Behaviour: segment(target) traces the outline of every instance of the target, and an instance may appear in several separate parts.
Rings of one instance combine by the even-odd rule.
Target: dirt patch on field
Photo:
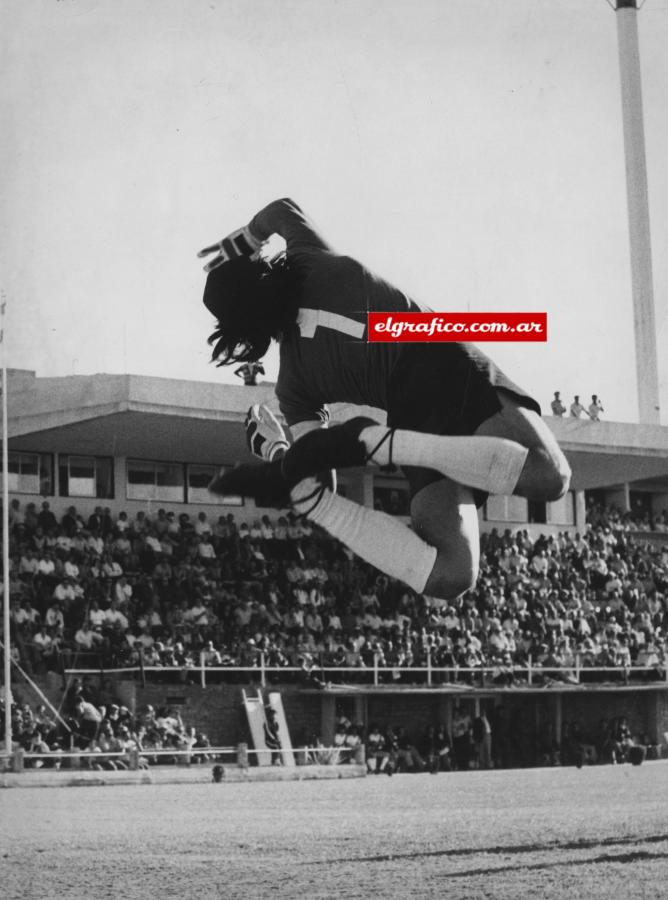
[[[668,874],[668,763],[638,766],[394,776],[347,781],[240,784],[151,785],[105,787],[10,789],[0,792],[0,826],[3,834],[0,870],[4,898],[81,898],[143,900],[147,897],[207,900],[211,898],[418,898],[422,897],[557,900],[607,900],[618,893],[627,899],[662,896]]]

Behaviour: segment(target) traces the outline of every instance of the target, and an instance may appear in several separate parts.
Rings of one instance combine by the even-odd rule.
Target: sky
[[[197,250],[244,224],[269,201],[289,195],[312,216],[329,242],[435,310],[548,312],[548,344],[484,344],[483,349],[546,407],[557,389],[563,398],[601,396],[607,420],[638,421],[620,91],[615,14],[606,0],[200,0],[5,0],[0,6],[0,189],[0,285],[6,305],[3,346],[7,366],[34,369],[39,376],[122,372],[238,384],[231,371],[212,367],[206,340],[214,322],[200,303],[205,279]],[[668,0],[646,0],[639,16],[663,424],[668,424],[668,153]],[[268,358],[268,378],[276,378],[276,353]]]

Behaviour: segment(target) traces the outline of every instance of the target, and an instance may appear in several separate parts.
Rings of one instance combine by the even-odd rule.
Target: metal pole
[[[5,748],[7,753],[11,753],[12,743],[11,705],[12,700],[11,687],[11,662],[9,572],[9,511],[8,464],[7,379],[5,320],[5,302],[4,291],[0,304],[0,340],[2,356],[2,514],[3,545],[2,549],[3,567],[3,631],[5,725],[4,732]]]
[[[637,18],[638,9],[637,0],[616,0],[616,15],[620,72],[629,228],[629,232],[639,420],[643,424],[660,424],[659,388],[653,284],[648,192]]]

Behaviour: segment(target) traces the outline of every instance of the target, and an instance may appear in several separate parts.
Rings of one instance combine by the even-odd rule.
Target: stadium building
[[[268,511],[238,497],[214,498],[206,486],[220,468],[248,460],[243,422],[250,404],[264,402],[276,409],[272,384],[234,386],[131,375],[103,375],[43,378],[28,370],[8,371],[8,406],[9,492],[23,505],[48,501],[58,520],[72,504],[86,519],[99,505],[134,516],[140,509],[152,516],[161,507],[195,516],[204,510],[211,521],[232,512],[237,522],[252,522]],[[480,513],[482,531],[527,529],[533,537],[567,530],[584,532],[587,503],[592,499],[638,516],[659,515],[668,508],[668,427],[549,417],[545,419],[564,450],[573,470],[572,489],[557,503],[528,502],[519,497],[491,497]],[[342,685],[325,692],[292,686],[285,694],[286,710],[291,726],[332,738],[336,710],[342,703],[356,720],[386,719],[389,709],[397,722],[417,714],[452,719],[453,705],[465,699],[476,707],[495,702],[497,691],[429,684],[396,688],[382,684],[355,685],[354,691]],[[593,719],[623,711],[637,720],[637,727],[659,741],[668,728],[668,682],[641,686],[558,686],[537,698],[530,685],[514,694],[511,705],[537,721],[544,718],[559,734],[562,721],[577,714]],[[118,687],[131,704],[169,700],[197,707],[214,739],[224,733],[226,742],[233,738],[243,739],[243,717],[239,711],[239,685],[180,686],[176,689],[127,681]],[[407,515],[407,490],[402,478],[367,469],[340,473],[340,490],[351,499],[400,516]],[[635,533],[658,547],[668,543],[668,534],[652,531]],[[333,420],[350,417],[351,409],[333,407]]]
[[[204,509],[209,515],[233,512],[239,521],[251,521],[264,511],[238,498],[214,498],[205,488],[218,469],[248,460],[243,421],[251,403],[275,405],[272,383],[246,387],[128,375],[103,375],[38,378],[33,371],[9,370],[9,490],[25,503],[49,499],[57,516],[73,503],[86,518],[99,504],[125,509],[129,515],[165,504],[192,514]],[[573,472],[571,491],[557,503],[530,502],[518,497],[491,497],[481,512],[481,529],[527,527],[532,532],[584,528],[587,496],[635,514],[659,514],[668,508],[668,427],[548,417],[547,422],[567,455]],[[352,499],[401,515],[408,513],[405,484],[401,478],[362,470],[340,476],[343,492]],[[332,407],[334,421],[353,414],[345,406]],[[361,410],[382,420],[385,414],[365,408]]]

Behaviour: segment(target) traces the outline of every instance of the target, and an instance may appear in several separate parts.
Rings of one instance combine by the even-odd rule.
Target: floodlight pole
[[[640,59],[637,22],[638,0],[614,0],[617,26],[625,157],[635,344],[639,421],[643,424],[660,424],[659,388],[650,232],[647,174],[642,101]]]
[[[1,398],[2,414],[2,549],[3,571],[3,637],[5,725],[4,731],[5,753],[12,754],[11,690],[11,656],[9,552],[9,514],[8,469],[7,378],[6,353],[5,312],[6,303],[4,293],[0,299],[0,350],[2,358],[2,394]]]

